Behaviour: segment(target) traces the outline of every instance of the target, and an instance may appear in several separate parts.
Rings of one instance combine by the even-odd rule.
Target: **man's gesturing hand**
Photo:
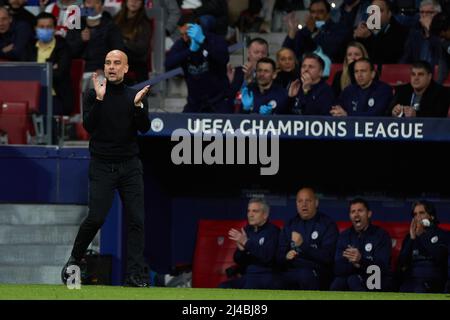
[[[103,78],[99,78],[98,74],[95,72],[92,75],[92,79],[94,87],[96,93],[96,97],[97,99],[102,101],[104,97],[106,90],[106,78],[102,77]]]
[[[136,94],[134,101],[134,103],[136,107],[140,107],[143,99],[149,91],[150,89],[150,85],[147,85]]]

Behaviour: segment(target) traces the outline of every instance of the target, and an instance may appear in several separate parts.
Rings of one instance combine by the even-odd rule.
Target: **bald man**
[[[142,163],[138,157],[137,130],[143,133],[147,132],[150,126],[148,115],[148,107],[144,98],[149,90],[149,85],[139,91],[126,86],[123,82],[124,76],[128,69],[128,58],[124,52],[117,50],[112,50],[106,56],[104,66],[105,79],[94,73],[92,77],[94,89],[89,90],[84,100],[83,121],[84,128],[91,134],[89,149],[91,156],[89,171],[89,210],[88,215],[82,223],[75,240],[71,256],[62,271],[62,280],[65,284],[68,278],[67,267],[71,265],[83,266],[82,260],[87,248],[103,224],[112,205],[115,190],[117,189],[123,203],[128,222],[127,269],[125,285],[136,287],[149,287],[148,280],[144,272],[144,193]]]
[[[324,289],[328,289],[332,276],[332,270],[336,243],[338,238],[338,230],[335,222],[323,213],[318,212],[319,201],[313,189],[309,188],[302,188],[297,192],[296,199],[297,215],[287,222],[280,234],[279,244],[277,256],[277,261],[283,269],[280,279],[281,281],[276,285],[284,289],[317,290]]]

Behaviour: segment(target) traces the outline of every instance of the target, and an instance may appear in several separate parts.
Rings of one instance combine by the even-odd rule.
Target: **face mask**
[[[49,43],[53,38],[54,34],[54,30],[52,29],[37,28],[36,31],[36,35],[39,41],[43,42],[44,43]]]
[[[315,21],[315,24],[316,28],[320,29],[325,23],[325,21],[317,20],[319,21]]]

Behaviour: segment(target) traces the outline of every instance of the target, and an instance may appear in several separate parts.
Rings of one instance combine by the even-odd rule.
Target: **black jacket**
[[[429,86],[425,91],[421,99],[420,106],[420,110],[416,114],[417,117],[447,117],[448,110],[450,101],[450,97],[448,88],[441,86],[432,80]],[[395,95],[389,109],[389,115],[392,115],[392,110],[397,104],[409,106],[411,105],[411,101],[413,90],[411,84],[406,84],[397,87],[395,90]]]
[[[374,33],[367,38],[356,38],[356,40],[362,43],[366,48],[373,63],[378,64],[393,64],[398,63],[402,56],[403,55],[406,38],[408,34],[406,29],[400,25],[394,17],[392,17],[389,24],[376,35]]]
[[[64,38],[56,36],[56,43],[55,47],[47,61],[53,63],[52,75],[53,73],[53,88],[55,91],[56,95],[62,104],[64,114],[69,116],[73,109],[74,95],[71,85],[70,75],[71,61],[71,55],[70,50]],[[37,49],[35,45],[33,45],[29,56],[27,60],[30,61],[37,61]]]

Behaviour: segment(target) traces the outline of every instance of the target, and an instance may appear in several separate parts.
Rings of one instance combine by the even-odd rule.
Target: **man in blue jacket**
[[[272,288],[273,282],[273,270],[279,234],[279,228],[268,221],[270,207],[262,198],[252,198],[248,204],[247,214],[248,224],[240,230],[234,229],[230,229],[228,235],[230,240],[235,241],[237,246],[234,256],[234,260],[237,264],[239,269],[243,275],[235,279],[229,280],[219,285],[223,288],[262,289],[268,289]]]
[[[356,83],[349,86],[342,92],[338,100],[339,104],[331,108],[330,114],[333,116],[384,116],[393,97],[392,88],[388,85],[376,79],[376,72],[373,63],[369,60],[365,58],[361,58],[354,63],[354,72]]]
[[[445,234],[443,230],[437,227],[438,223],[436,210],[433,204],[425,200],[414,202],[412,213],[413,216],[410,227],[410,231],[403,241],[402,248],[398,259],[397,274],[400,286],[400,292],[433,293],[443,292],[447,277],[448,247]]]
[[[188,91],[187,103],[183,112],[205,112],[230,113],[232,109],[231,103],[228,103],[229,83],[227,76],[227,64],[229,61],[229,56],[227,44],[223,37],[204,31],[203,27],[196,23],[196,19],[189,16],[179,21],[181,37],[175,43],[167,54],[165,65],[167,71],[179,67],[183,69],[187,85]]]
[[[283,46],[292,49],[295,53],[298,60],[301,61],[303,54],[315,51],[320,46],[323,52],[335,63],[340,63],[344,56],[344,49],[347,43],[351,38],[351,27],[346,23],[341,22],[337,23],[333,22],[330,15],[331,7],[327,0],[312,0],[309,9],[309,14],[302,28],[298,30],[298,22],[294,19],[288,17],[288,35],[284,41]]]
[[[241,91],[242,107],[242,113],[258,113],[262,115],[279,114],[283,114],[288,113],[288,95],[287,90],[280,85],[274,82],[276,75],[276,64],[271,58],[262,58],[257,62],[256,69],[256,82],[247,86],[243,86]]]
[[[334,102],[334,94],[332,89],[322,77],[325,64],[323,60],[316,54],[311,53],[305,55],[301,67],[301,80],[296,80],[290,85],[288,93],[289,97],[289,103],[294,114],[311,115],[328,115]]]
[[[280,236],[277,257],[277,261],[284,270],[281,274],[279,286],[284,289],[291,289],[312,290],[327,289],[330,283],[335,250],[338,236],[338,230],[335,222],[323,213],[318,212],[319,201],[315,194],[314,190],[310,188],[303,188],[298,191],[296,198],[297,215],[288,221],[282,230]]]
[[[379,227],[375,226],[371,223],[372,212],[369,207],[367,201],[361,198],[356,198],[350,202],[350,218],[352,226],[341,233],[338,239],[335,257],[334,273],[335,277],[331,285],[330,289],[334,291],[362,291],[373,290],[367,286],[367,279],[372,273],[367,270],[369,266],[374,265],[380,268],[381,274],[380,284],[382,288],[376,288],[382,290],[386,288],[386,277],[389,272],[389,266],[391,251],[391,240],[387,232]]]

